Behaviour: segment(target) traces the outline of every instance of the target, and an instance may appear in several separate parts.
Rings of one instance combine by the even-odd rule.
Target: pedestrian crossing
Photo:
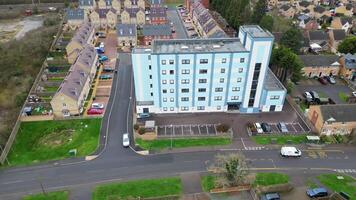
[[[258,151],[264,149],[263,147],[245,147],[244,151],[245,150],[254,151]]]
[[[335,172],[342,173],[356,173],[356,169],[334,169]]]

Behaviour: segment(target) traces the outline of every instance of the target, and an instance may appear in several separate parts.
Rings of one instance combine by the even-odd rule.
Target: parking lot
[[[176,38],[179,39],[186,39],[188,36],[182,21],[181,20],[179,15],[176,9],[170,8],[167,11],[167,15],[168,19],[172,22],[176,33],[175,34]]]
[[[199,35],[196,30],[191,18],[187,12],[185,8],[180,8],[176,10],[176,12],[180,21],[180,24],[182,24],[182,27],[186,33],[187,37],[190,38],[194,38],[199,37]]]
[[[168,125],[158,126],[157,133],[158,137],[183,137],[192,136],[196,137],[203,136],[215,136],[218,134],[216,130],[216,128],[217,124],[187,124],[183,125]]]
[[[309,132],[309,130],[301,125],[299,122],[293,122],[291,123],[285,123],[286,127],[288,131],[287,133],[282,132],[278,127],[277,124],[279,123],[268,123],[271,129],[271,131],[266,133],[267,132],[260,133],[254,132],[254,134],[303,134],[307,132]],[[249,128],[248,130],[248,131],[251,136],[252,132]]]

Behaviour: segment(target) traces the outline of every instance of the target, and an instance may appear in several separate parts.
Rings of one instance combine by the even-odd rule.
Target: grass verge
[[[22,122],[18,134],[8,157],[10,165],[22,165],[31,164],[43,161],[61,159],[69,157],[68,151],[72,149],[77,149],[77,156],[84,156],[90,154],[97,148],[101,123],[101,119],[96,118],[94,119],[68,120],[52,121],[28,122]]]
[[[149,141],[140,139],[136,139],[136,144],[137,144],[142,148],[148,150],[154,150],[167,149],[171,147],[172,145],[172,148],[183,148],[188,147],[205,146],[226,145],[231,143],[231,139],[229,138],[217,137],[214,137],[210,138],[198,138],[178,139],[162,139]]]
[[[55,86],[48,86],[43,88],[46,90],[44,91],[49,92],[56,92],[57,91],[59,87]]]
[[[55,192],[50,192],[45,195],[43,194],[37,194],[24,196],[22,199],[25,200],[57,200],[68,200],[68,191],[57,191]]]
[[[271,185],[288,183],[289,179],[288,175],[280,173],[257,173],[255,178],[254,185],[257,186],[267,186]]]
[[[121,183],[115,183],[111,184],[103,185],[96,187],[93,196],[92,200],[120,199],[139,198],[143,198],[158,197],[176,195],[180,195],[182,191],[181,181],[179,177],[172,177],[170,178],[150,179],[133,181]]]
[[[304,143],[307,141],[306,134],[301,134],[297,135],[266,135],[252,136],[253,141],[258,144],[262,145],[273,144],[288,144],[289,142],[293,144],[297,144]],[[274,143],[272,142],[275,141]]]
[[[348,95],[347,94],[343,92],[339,92],[338,95],[340,100],[346,103],[348,98]]]
[[[353,178],[349,176],[344,175],[332,174],[322,174],[317,177],[322,184],[332,190],[336,192],[340,192],[342,191],[347,193],[351,198],[351,200],[356,200],[356,180]],[[338,179],[337,176],[341,176],[345,179]]]
[[[210,192],[210,190],[214,189],[215,185],[215,177],[211,175],[206,175],[208,176],[202,176],[201,179],[201,185],[204,192]]]

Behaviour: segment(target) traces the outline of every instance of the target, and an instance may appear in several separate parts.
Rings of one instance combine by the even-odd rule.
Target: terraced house
[[[97,30],[98,29],[107,29],[107,28],[111,29],[115,29],[115,27],[117,23],[117,12],[114,8],[110,8],[108,9],[97,9],[93,11],[90,15],[91,22]]]
[[[141,25],[145,24],[145,14],[144,9],[140,8],[125,8],[121,14],[121,23],[124,24],[134,24]]]
[[[238,38],[181,39],[177,40],[155,40],[151,48],[135,48],[132,53],[132,58],[136,97],[136,107],[137,113],[173,113],[196,112],[235,112],[250,113],[276,111],[282,111],[286,90],[268,68],[274,38],[272,34],[255,25],[240,27]]]
[[[75,30],[81,26],[87,18],[85,13],[83,9],[77,8],[79,9],[67,9],[66,12],[66,21],[68,26],[71,30]]]

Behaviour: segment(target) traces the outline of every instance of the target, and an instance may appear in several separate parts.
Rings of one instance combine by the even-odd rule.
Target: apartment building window
[[[221,106],[217,106],[217,110],[221,110]]]
[[[183,97],[182,96],[181,101],[189,101],[189,97]]]
[[[220,83],[224,83],[224,78],[220,78],[220,82],[219,80]]]
[[[149,79],[152,79],[152,75],[149,75]]]
[[[205,69],[200,69],[199,72],[199,74],[207,74],[207,71],[209,70]]]
[[[198,92],[206,92],[206,88],[200,88],[199,87]]]
[[[151,60],[151,55],[148,55],[148,60]]]
[[[238,100],[239,98],[239,96],[233,96],[232,95],[231,100]]]
[[[183,69],[182,72],[182,74],[189,74],[190,72],[190,70],[188,69]]]
[[[152,68],[151,64],[150,66],[149,64],[149,70],[153,69]]]
[[[279,99],[280,96],[276,95],[270,97],[271,100],[275,100]]]
[[[183,59],[182,62],[182,64],[190,64],[190,60],[188,59]]]
[[[153,93],[151,91],[150,95],[153,96]]]
[[[223,92],[223,88],[221,87],[217,88],[215,88],[215,92]]]
[[[225,73],[225,68],[221,68],[220,72],[223,73]]]
[[[162,75],[166,75],[166,70],[162,70]]]
[[[183,84],[189,84],[189,79],[182,79],[181,82]]]
[[[167,84],[167,80],[162,80],[162,84]]]
[[[170,93],[174,93],[174,89],[170,89]]]
[[[240,91],[240,87],[232,87],[232,91]]]
[[[198,101],[205,101],[206,98],[204,97],[198,97]]]
[[[162,65],[166,65],[166,60],[162,60],[161,63]]]
[[[241,73],[243,72],[243,68],[239,68],[238,72]]]
[[[215,96],[214,99],[216,101],[221,101],[222,100],[222,96]]]
[[[227,59],[226,58],[222,58],[222,63],[226,63]]]
[[[174,84],[174,80],[172,78],[170,81],[170,84]]]
[[[167,107],[163,107],[163,111],[167,111]]]
[[[182,91],[180,92],[185,93],[189,93],[189,89],[188,88],[184,88],[180,90]]]
[[[174,102],[174,98],[170,98],[170,102]]]
[[[244,63],[245,62],[245,58],[240,58],[240,63]]]
[[[198,105],[197,110],[205,110],[205,107],[203,106],[199,106]]]
[[[190,109],[188,107],[184,106],[182,108],[181,106],[181,111],[188,111]]]
[[[249,99],[248,106],[251,107],[254,105],[254,99]]]
[[[207,83],[207,79],[199,79],[199,83]]]
[[[200,59],[200,64],[207,64],[208,63],[208,59]]]
[[[237,78],[237,82],[241,82],[242,80],[242,78]]]
[[[163,98],[163,102],[167,102],[167,98]]]
[[[174,111],[174,107],[170,107],[170,111]]]
[[[172,64],[170,65],[174,64],[174,60],[169,60],[169,64]]]
[[[165,89],[162,90],[163,93],[167,93],[167,90]]]
[[[171,70],[169,71],[170,75],[174,75],[174,70]]]
[[[153,88],[153,84],[150,84],[150,88]]]

